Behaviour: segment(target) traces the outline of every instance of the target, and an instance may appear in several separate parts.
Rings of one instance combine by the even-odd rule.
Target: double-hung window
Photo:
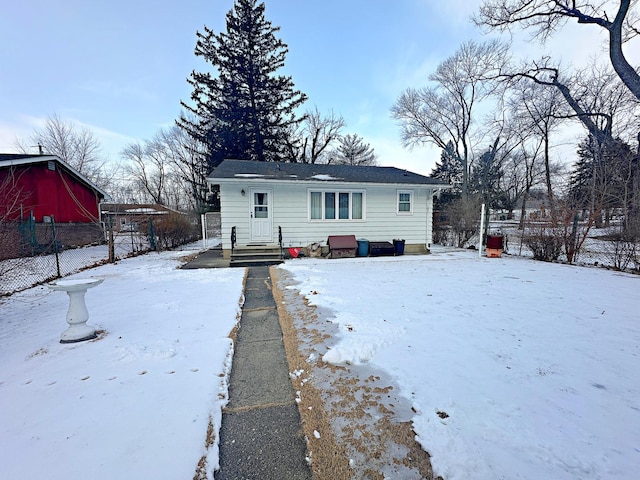
[[[343,191],[321,190],[309,190],[309,219],[313,221],[332,220],[364,220],[364,191]]]
[[[409,215],[413,213],[414,192],[411,190],[397,190],[397,213],[404,215]]]

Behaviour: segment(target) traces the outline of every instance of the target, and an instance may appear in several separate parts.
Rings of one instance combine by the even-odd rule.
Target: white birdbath
[[[48,287],[53,290],[64,291],[69,295],[70,302],[66,320],[69,325],[68,329],[62,333],[60,343],[71,343],[89,340],[97,337],[96,329],[86,323],[89,318],[89,314],[85,302],[85,295],[88,289],[98,285],[105,279],[68,279],[50,283]]]

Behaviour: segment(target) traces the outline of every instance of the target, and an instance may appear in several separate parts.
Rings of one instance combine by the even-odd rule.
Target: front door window
[[[264,219],[268,218],[268,192],[254,192],[254,218],[259,219]]]
[[[272,190],[251,189],[251,208],[250,212],[251,216],[251,236],[250,241],[253,243],[270,243],[273,239],[272,211],[271,213]]]

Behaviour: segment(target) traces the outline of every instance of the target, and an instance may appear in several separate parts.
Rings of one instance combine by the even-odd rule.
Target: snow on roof
[[[319,175],[314,175],[310,178],[313,178],[319,180],[337,180],[337,178],[330,175],[324,174],[317,174]]]
[[[127,209],[125,211],[126,213],[149,214],[165,214],[168,212],[164,211],[159,211],[152,208],[148,208],[142,207],[141,208],[137,208]]]

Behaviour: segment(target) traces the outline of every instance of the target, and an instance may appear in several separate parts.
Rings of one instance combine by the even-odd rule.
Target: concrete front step
[[[283,262],[279,246],[243,246],[234,248],[234,249],[231,255],[230,266],[235,267],[240,267],[272,265],[279,264]]]

